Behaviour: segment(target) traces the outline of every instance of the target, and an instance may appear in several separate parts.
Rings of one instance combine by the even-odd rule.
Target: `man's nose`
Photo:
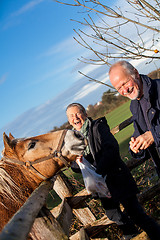
[[[122,94],[124,95],[128,94],[129,90],[129,88],[128,88],[124,86],[123,85]]]

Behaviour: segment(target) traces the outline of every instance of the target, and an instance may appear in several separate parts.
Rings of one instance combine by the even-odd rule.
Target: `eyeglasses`
[[[71,120],[71,117],[73,119],[75,117],[79,117],[77,118],[81,117],[82,113],[83,112],[79,112],[71,114],[68,116]]]
[[[120,91],[118,92],[122,91],[123,88],[128,86],[126,85],[130,82],[131,78],[129,77],[126,82],[121,85],[121,86],[117,88],[117,91]]]

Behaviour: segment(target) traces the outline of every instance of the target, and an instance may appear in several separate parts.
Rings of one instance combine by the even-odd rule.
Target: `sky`
[[[0,0],[0,87],[0,108],[1,112],[0,129],[28,110],[48,102],[64,91],[81,78],[77,70],[82,70],[86,74],[93,72],[95,77],[99,76],[98,80],[108,79],[106,67],[106,73],[101,74],[101,67],[82,64],[76,59],[89,53],[72,38],[75,36],[74,30],[82,27],[69,19],[81,20],[85,17],[85,13],[77,12],[79,9],[57,3],[51,0]],[[137,66],[145,71],[150,69],[142,63],[143,59],[138,62],[134,62],[135,67]],[[78,94],[84,95],[93,89],[91,88],[87,88]],[[117,0],[124,9],[126,5],[125,0]],[[116,5],[116,1],[104,0],[107,4],[112,4]],[[126,32],[132,34],[132,31],[125,29]],[[76,96],[80,98],[83,96]]]
[[[0,0],[0,43],[1,47],[0,60],[0,95],[1,99],[0,104],[1,113],[0,128],[13,120],[19,115],[31,108],[40,105],[56,96],[66,89],[77,80],[78,75],[78,70],[76,69],[77,59],[85,51],[76,42],[73,38],[74,33],[73,28],[75,28],[76,23],[69,19],[77,19],[78,15],[76,8],[59,4],[51,0]]]

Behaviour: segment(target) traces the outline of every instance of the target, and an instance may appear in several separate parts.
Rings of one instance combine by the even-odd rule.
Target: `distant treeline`
[[[116,94],[110,90],[109,90],[103,93],[101,101],[97,103],[94,105],[89,104],[86,110],[87,110],[87,114],[88,116],[93,118],[94,119],[104,116],[109,112],[113,110],[117,107],[124,103],[124,102],[128,101],[128,99],[124,97],[117,93],[118,94]],[[66,123],[65,123],[59,127],[54,127],[53,131],[57,130],[64,129],[71,129],[71,127],[67,121]]]
[[[116,94],[110,90],[107,91],[103,93],[101,101],[94,105],[88,105],[87,110],[87,114],[94,119],[104,116],[111,111],[125,102],[129,100],[128,99],[122,96],[118,93]]]

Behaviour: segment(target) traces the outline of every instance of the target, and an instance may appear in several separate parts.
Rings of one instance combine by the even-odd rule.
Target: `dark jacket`
[[[133,136],[136,137],[144,133],[149,130],[151,131],[154,139],[154,142],[151,147],[150,146],[147,150],[143,150],[138,153],[139,154],[134,154],[131,150],[131,153],[134,158],[141,159],[146,159],[150,157],[156,162],[160,163],[159,155],[160,151],[160,79],[151,80],[148,76],[144,75],[140,75],[142,80],[143,86],[143,90],[144,96],[147,100],[147,115],[150,127],[150,129],[148,129],[146,123],[144,119],[143,113],[141,109],[140,104],[138,100],[132,100],[131,102],[130,109],[133,115],[134,125],[135,130]]]
[[[89,119],[89,129],[88,140],[91,153],[93,158],[96,163],[96,172],[100,174],[104,177],[106,176],[106,182],[109,189],[114,200],[118,201],[122,199],[127,198],[138,193],[138,190],[135,182],[130,172],[124,162],[121,160],[119,152],[119,145],[114,137],[111,133],[105,117],[95,120]]]

